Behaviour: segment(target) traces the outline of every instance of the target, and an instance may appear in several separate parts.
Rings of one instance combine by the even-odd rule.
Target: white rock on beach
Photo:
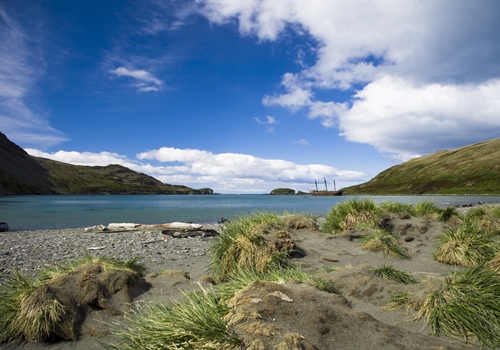
[[[107,229],[111,231],[116,230],[131,230],[141,226],[141,224],[131,223],[109,223],[107,227]]]
[[[186,223],[182,222],[171,222],[173,223],[168,223],[161,225],[162,227],[174,229],[198,229],[202,228],[203,225],[199,224]]]

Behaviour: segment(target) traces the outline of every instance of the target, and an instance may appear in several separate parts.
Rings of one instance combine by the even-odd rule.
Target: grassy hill
[[[208,188],[195,190],[186,186],[165,184],[158,180],[148,175],[136,172],[120,165],[96,166],[83,166],[73,165],[42,158],[32,157],[21,148],[7,139],[5,135],[0,132],[0,195],[11,194],[213,194],[212,190]]]
[[[474,194],[500,194],[500,139],[495,139],[452,150],[439,151],[429,155],[413,159],[399,165],[394,166],[382,172],[368,182],[360,185],[344,188],[344,194],[360,194],[383,195],[393,194],[400,195],[427,194],[457,194],[461,195]]]

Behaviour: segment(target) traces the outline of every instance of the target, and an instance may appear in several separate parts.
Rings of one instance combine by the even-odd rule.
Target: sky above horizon
[[[500,1],[347,1],[207,0],[185,1],[137,0],[110,1],[0,0],[0,131],[32,155],[80,165],[120,164],[168,183],[198,188],[209,187],[220,193],[268,193],[279,186],[308,191],[326,178],[330,189],[334,178],[338,189],[367,181],[382,171],[411,158],[500,137]]]

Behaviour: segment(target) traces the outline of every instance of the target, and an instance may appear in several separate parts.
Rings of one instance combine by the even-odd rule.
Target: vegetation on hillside
[[[500,139],[494,139],[454,150],[444,151],[439,151],[429,155],[413,159],[385,170],[369,181],[360,185],[344,188],[344,194],[364,194],[377,195],[398,194],[402,195],[429,194],[456,194],[460,195],[475,194],[500,194]]]
[[[294,195],[296,194],[294,189],[288,188],[275,188],[277,189],[273,189],[270,193],[270,195]]]
[[[40,163],[48,170],[53,189],[56,193],[63,194],[213,194],[212,189],[205,189],[195,190],[185,186],[165,184],[158,180],[150,176],[136,172],[120,165],[96,166],[83,166],[73,165],[42,158],[37,158]]]

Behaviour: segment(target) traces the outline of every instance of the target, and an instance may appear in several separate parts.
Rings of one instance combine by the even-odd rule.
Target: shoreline
[[[156,273],[162,270],[183,270],[197,279],[207,273],[210,261],[208,252],[214,237],[189,237],[179,238],[169,237],[162,241],[165,236],[160,225],[151,225],[147,224],[132,231],[97,232],[89,227],[63,228],[57,229],[16,230],[0,232],[0,288],[6,277],[12,275],[12,270],[16,269],[30,277],[34,277],[45,267],[63,263],[67,260],[82,257],[86,254],[111,257],[122,260],[137,258],[146,266],[148,273]],[[462,214],[473,207],[482,206],[499,206],[499,203],[464,203],[455,205]],[[204,229],[210,229],[220,232],[220,223],[200,223]],[[319,215],[319,221],[326,216]],[[152,243],[143,244],[148,241]]]

